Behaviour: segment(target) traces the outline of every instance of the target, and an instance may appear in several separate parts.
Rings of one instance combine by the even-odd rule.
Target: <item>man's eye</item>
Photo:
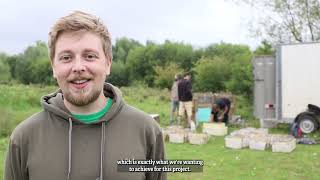
[[[93,60],[97,58],[97,56],[93,54],[87,54],[86,57],[86,59],[91,60]]]
[[[65,55],[63,56],[61,56],[60,59],[62,61],[70,61],[71,60],[71,56]]]

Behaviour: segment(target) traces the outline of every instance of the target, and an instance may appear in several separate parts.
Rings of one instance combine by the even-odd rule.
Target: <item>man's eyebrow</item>
[[[95,50],[90,48],[88,48],[84,49],[84,51],[85,53],[92,52],[98,55],[99,55],[99,52]]]
[[[58,56],[59,56],[65,53],[72,54],[72,51],[70,50],[64,50],[60,52],[59,51]]]

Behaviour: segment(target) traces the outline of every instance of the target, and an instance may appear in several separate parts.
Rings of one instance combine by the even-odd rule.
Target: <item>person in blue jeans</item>
[[[223,122],[227,125],[228,124],[229,116],[229,114],[228,116],[230,110],[231,102],[229,99],[225,98],[219,98],[213,103],[211,113],[211,122]]]
[[[178,89],[178,85],[179,81],[183,78],[182,77],[180,74],[176,74],[175,77],[175,79],[172,86],[171,91],[171,108],[170,121],[170,125],[173,125],[174,124],[174,120],[176,115],[175,115],[179,108],[179,102]],[[179,122],[176,123],[179,124]]]

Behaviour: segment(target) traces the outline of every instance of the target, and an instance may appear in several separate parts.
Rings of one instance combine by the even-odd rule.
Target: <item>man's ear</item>
[[[107,61],[106,64],[106,75],[109,76],[111,72],[112,60],[112,58],[107,56],[106,61]]]
[[[109,57],[108,56],[107,61],[109,65],[110,67],[112,63],[112,57]]]
[[[53,60],[50,61],[53,74],[53,78],[56,79],[56,74],[54,66]]]
[[[56,79],[56,74],[54,70],[52,69],[53,74],[53,78]]]

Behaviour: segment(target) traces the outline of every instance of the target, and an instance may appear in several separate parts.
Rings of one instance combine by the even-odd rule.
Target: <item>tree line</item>
[[[249,5],[259,13],[259,18],[253,18],[249,20],[248,26],[252,36],[260,39],[264,39],[259,47],[253,52],[245,45],[222,43],[215,43],[203,48],[194,48],[192,45],[179,42],[165,41],[162,45],[148,40],[144,45],[134,39],[123,38],[117,39],[113,47],[113,59],[112,72],[110,76],[107,81],[119,86],[129,86],[138,83],[143,83],[151,87],[170,88],[175,74],[182,73],[187,71],[192,73],[193,77],[194,90],[199,91],[209,91],[213,92],[222,91],[229,91],[236,94],[241,94],[249,97],[252,95],[253,77],[251,60],[254,55],[266,55],[274,54],[274,45],[283,43],[312,42],[320,40],[320,0],[230,0],[239,5]],[[0,83],[5,83],[18,82],[26,84],[54,84],[46,43],[39,41],[29,47],[22,53],[10,56],[4,53],[0,53]]]
[[[248,97],[252,96],[253,77],[251,60],[254,54],[247,45],[230,44],[222,42],[216,44],[212,44],[204,48],[194,48],[192,45],[179,42],[165,41],[162,45],[148,40],[144,45],[134,39],[123,38],[117,39],[113,47],[113,61],[111,73],[107,81],[118,86],[129,86],[138,83],[142,83],[152,87],[166,88],[170,89],[173,81],[174,75],[180,73],[191,72],[193,76],[193,86],[195,91],[209,91],[213,92],[224,91],[229,91],[236,94],[242,94]],[[56,83],[52,76],[52,71],[48,54],[48,49],[46,43],[38,40],[34,45],[31,45],[25,49],[23,53],[12,55],[8,55],[4,53],[0,53],[0,83],[9,83],[16,82],[26,84],[38,84],[51,85]],[[261,46],[257,48],[256,53],[261,54],[272,53],[272,47],[265,41]]]

